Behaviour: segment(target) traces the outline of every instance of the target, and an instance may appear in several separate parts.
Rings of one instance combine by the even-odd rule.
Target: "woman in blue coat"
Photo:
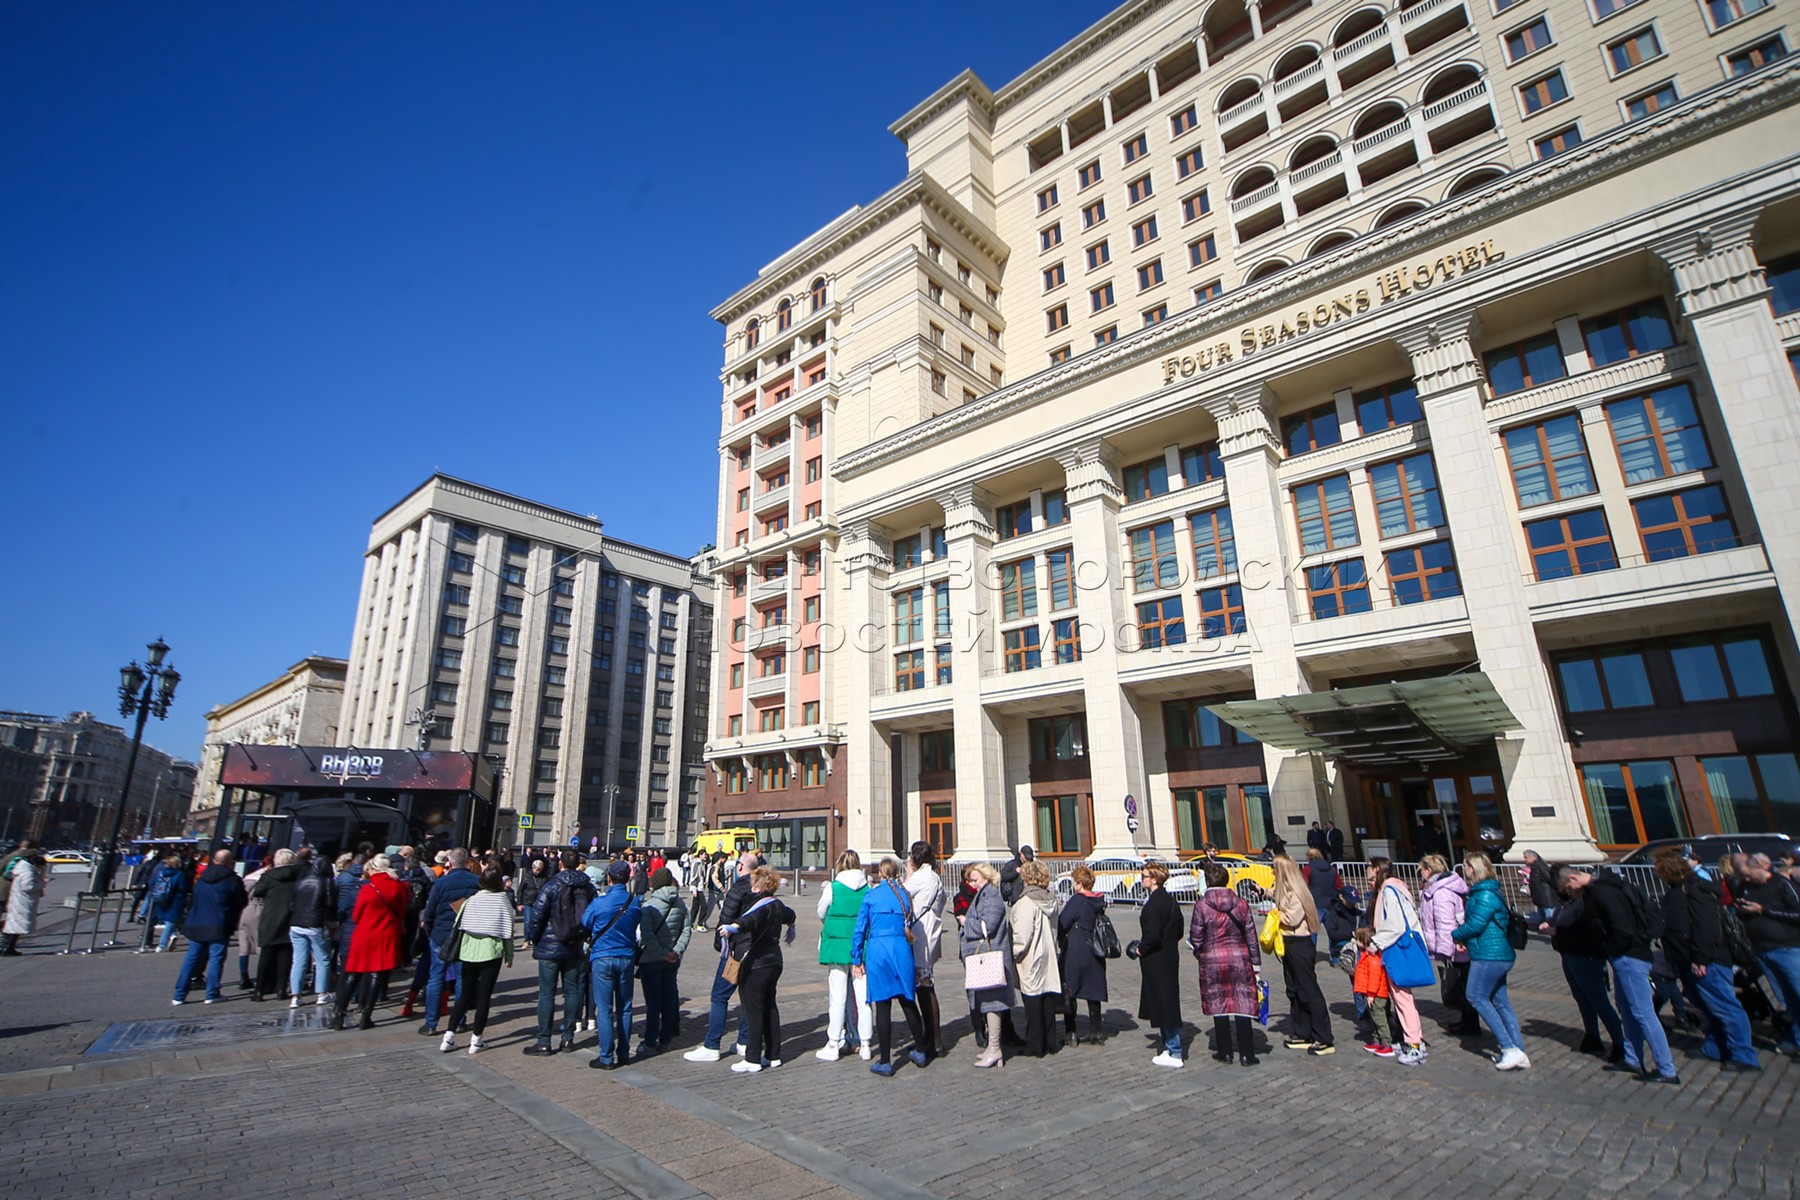
[[[920,1013],[916,1003],[911,901],[899,881],[899,864],[890,857],[879,864],[877,880],[868,891],[858,913],[852,937],[852,968],[855,977],[866,981],[866,996],[873,1010],[880,1058],[869,1069],[880,1076],[892,1076],[894,1068],[890,1058],[892,1035],[891,1002],[898,998],[914,1045],[908,1056],[916,1066],[924,1067],[929,1061]]]

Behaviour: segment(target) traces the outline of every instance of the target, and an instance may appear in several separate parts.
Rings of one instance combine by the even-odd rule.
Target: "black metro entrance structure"
[[[457,846],[487,849],[494,845],[498,825],[493,767],[480,755],[467,752],[230,744],[221,759],[222,801],[214,832],[214,846],[264,840],[274,848],[311,844],[327,857],[368,843],[378,850],[409,843],[426,855]]]

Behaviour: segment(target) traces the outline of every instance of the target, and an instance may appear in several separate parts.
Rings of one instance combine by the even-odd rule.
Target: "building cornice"
[[[294,664],[276,678],[238,698],[216,706],[203,715],[208,722],[220,719],[223,714],[288,688],[310,672],[317,676],[314,686],[327,690],[344,690],[348,671],[348,660],[326,656],[309,656]]]
[[[1367,234],[1326,256],[1301,263],[1260,284],[1251,285],[1018,382],[838,458],[830,468],[837,479],[853,479],[941,442],[1124,370],[1237,329],[1246,319],[1344,282],[1368,278],[1382,266],[1591,185],[1597,179],[1620,172],[1800,100],[1800,60],[1792,57],[1698,94],[1658,114],[1629,124],[1554,158],[1520,169],[1468,194],[1441,202],[1411,221]]]
[[[993,97],[994,111],[997,115],[1094,53],[1147,16],[1164,6],[1167,0],[1130,0],[1079,34],[1000,89]]]
[[[596,516],[577,514],[438,472],[376,517],[372,525],[377,528],[388,518],[419,498],[435,485],[446,493],[478,500],[537,517],[573,525],[596,534],[602,531],[602,523]]]
[[[888,132],[906,142],[914,133],[962,99],[967,98],[991,121],[995,113],[994,94],[972,69],[966,69],[891,125]]]
[[[765,268],[756,279],[709,313],[715,321],[728,324],[848,247],[917,205],[935,212],[995,262],[1005,262],[1009,250],[999,236],[922,170],[913,170],[897,185],[866,206],[859,206]]]

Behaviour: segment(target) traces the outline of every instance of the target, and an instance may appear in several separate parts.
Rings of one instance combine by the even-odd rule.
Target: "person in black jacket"
[[[1662,900],[1664,922],[1663,949],[1689,1000],[1705,1014],[1708,1029],[1700,1052],[1729,1071],[1761,1071],[1760,1059],[1752,1043],[1749,1020],[1734,990],[1735,969],[1722,927],[1722,900],[1719,882],[1698,877],[1679,848],[1670,848],[1655,855],[1655,870],[1667,887]]]
[[[316,1005],[327,1005],[332,995],[329,984],[330,954],[328,928],[336,916],[335,887],[329,864],[317,857],[304,861],[302,875],[293,885],[289,932],[293,958],[289,976],[290,1007],[298,1007],[309,958],[312,964]]]
[[[724,978],[725,956],[721,953],[711,991],[708,1029],[702,1045],[684,1054],[686,1061],[713,1062],[722,1058],[721,1043],[725,1029],[731,999],[739,985]],[[752,872],[763,863],[759,854],[746,850],[737,861],[733,882],[726,890],[720,903],[719,926],[714,932],[714,949],[721,952],[723,945],[719,935],[723,927],[736,922],[746,907],[750,895]],[[747,1045],[748,1028],[747,1015],[740,1011],[737,1048],[741,1054]]]
[[[1580,897],[1595,920],[1601,950],[1614,974],[1615,995],[1625,1041],[1621,1063],[1610,1063],[1602,1069],[1634,1073],[1647,1082],[1680,1083],[1665,1032],[1655,1012],[1650,979],[1651,941],[1655,935],[1651,914],[1651,901],[1633,886],[1614,873],[1597,874],[1579,867],[1564,865],[1556,869],[1555,884],[1560,893]],[[1648,1046],[1655,1073],[1644,1068],[1642,1050]]]
[[[1021,845],[1011,859],[1000,867],[1000,887],[1001,897],[1010,908],[1024,894],[1025,886],[1019,875],[1019,870],[1023,863],[1035,860],[1035,852],[1030,845]]]
[[[305,869],[292,849],[284,848],[275,851],[272,866],[263,871],[252,892],[252,896],[263,901],[258,923],[257,938],[260,951],[252,1001],[260,1001],[278,988],[287,999],[288,970],[292,956],[292,948],[288,934],[293,902],[293,888]]]
[[[1138,960],[1142,974],[1138,1017],[1156,1031],[1159,1053],[1150,1061],[1155,1065],[1178,1069],[1184,1066],[1181,1037],[1183,1023],[1180,1005],[1180,952],[1185,945],[1187,930],[1178,902],[1164,889],[1169,873],[1164,863],[1145,862],[1139,877],[1148,895],[1140,911],[1140,936],[1126,947],[1127,957]],[[1254,1057],[1245,1060],[1247,1066],[1255,1061]]]
[[[572,848],[560,852],[561,869],[538,889],[526,913],[525,938],[532,946],[532,956],[538,966],[537,1021],[536,1041],[522,1052],[528,1055],[544,1055],[573,1050],[575,1028],[585,1006],[585,983],[588,965],[584,939],[570,946],[556,934],[554,918],[565,892],[573,893],[573,910],[577,919],[597,897],[595,886],[583,870],[581,854]],[[559,1045],[553,1050],[550,1043],[556,985],[561,980],[564,1012]],[[534,869],[542,860],[534,860]]]
[[[1758,961],[1780,995],[1788,1022],[1777,1050],[1800,1057],[1796,1023],[1800,1021],[1800,891],[1791,879],[1777,872],[1769,855],[1759,853],[1749,855],[1737,893],[1737,908]]]
[[[774,869],[759,865],[749,876],[749,896],[742,912],[719,928],[729,939],[729,954],[740,961],[741,1012],[747,1029],[742,1058],[731,1067],[735,1073],[755,1073],[781,1064],[780,1015],[775,991],[784,965],[780,942],[793,943],[796,931],[796,913],[775,896],[781,878]]]
[[[1582,1018],[1585,1033],[1578,1052],[1595,1055],[1606,1054],[1608,1062],[1623,1062],[1624,1033],[1619,1015],[1608,994],[1606,962],[1601,924],[1588,910],[1580,892],[1563,898],[1549,921],[1539,926],[1540,932],[1549,932],[1552,947],[1559,955],[1564,976]],[[1602,1024],[1613,1043],[1608,1053],[1600,1036]]]

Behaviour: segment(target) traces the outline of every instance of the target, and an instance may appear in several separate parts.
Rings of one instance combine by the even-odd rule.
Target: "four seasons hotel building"
[[[1133,0],[997,91],[966,71],[898,120],[906,177],[777,259],[713,312],[724,328],[717,627],[707,815],[714,825],[755,824],[783,866],[820,866],[842,846],[885,853],[921,837],[966,860],[1030,842],[1048,857],[1255,848],[1334,819],[1366,853],[1488,847],[1581,857],[1683,833],[1800,829],[1795,619],[1800,600],[1800,59],[1790,59],[1789,0],[1212,0]]]

